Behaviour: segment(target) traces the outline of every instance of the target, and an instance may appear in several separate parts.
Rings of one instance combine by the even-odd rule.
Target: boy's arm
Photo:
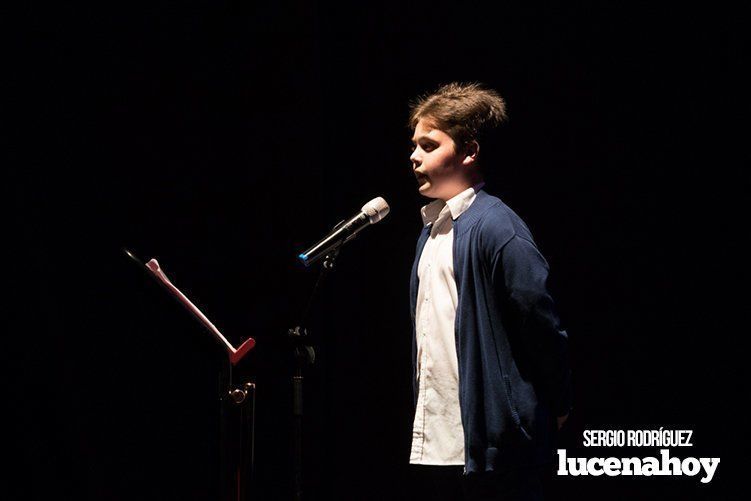
[[[505,314],[512,317],[507,324],[519,330],[518,335],[527,348],[539,382],[545,386],[560,428],[571,408],[570,369],[568,359],[568,337],[566,331],[561,329],[559,319],[555,311],[554,303],[546,287],[549,270],[547,262],[532,242],[515,234],[499,251],[494,262],[494,281],[504,303]]]

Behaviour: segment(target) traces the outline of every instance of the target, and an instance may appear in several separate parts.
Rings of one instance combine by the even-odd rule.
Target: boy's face
[[[413,145],[413,151],[410,157],[414,173],[417,179],[419,193],[426,197],[447,200],[462,191],[465,184],[465,176],[464,155],[457,152],[454,140],[447,134],[421,119],[417,124],[412,139]]]

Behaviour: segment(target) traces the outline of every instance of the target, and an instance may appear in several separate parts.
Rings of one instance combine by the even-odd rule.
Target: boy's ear
[[[462,164],[466,166],[472,165],[476,163],[480,148],[479,143],[475,140],[474,140],[466,144],[465,149],[465,155]]]

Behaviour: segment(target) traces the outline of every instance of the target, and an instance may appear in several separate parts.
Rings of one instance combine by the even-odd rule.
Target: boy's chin
[[[435,198],[434,191],[435,191],[429,182],[426,182],[418,186],[418,192],[423,196],[430,198]]]

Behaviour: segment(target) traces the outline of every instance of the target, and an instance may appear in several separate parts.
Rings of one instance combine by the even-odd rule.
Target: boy
[[[476,84],[451,83],[412,104],[410,116],[414,148],[410,158],[420,194],[435,200],[421,209],[424,226],[419,238],[410,284],[413,331],[413,355],[415,410],[410,461],[433,490],[428,499],[541,499],[539,467],[552,458],[553,436],[570,411],[570,373],[566,355],[567,335],[560,327],[552,300],[546,289],[548,264],[538,250],[524,221],[499,199],[484,192],[479,148],[486,133],[506,119],[505,102],[496,92]]]

